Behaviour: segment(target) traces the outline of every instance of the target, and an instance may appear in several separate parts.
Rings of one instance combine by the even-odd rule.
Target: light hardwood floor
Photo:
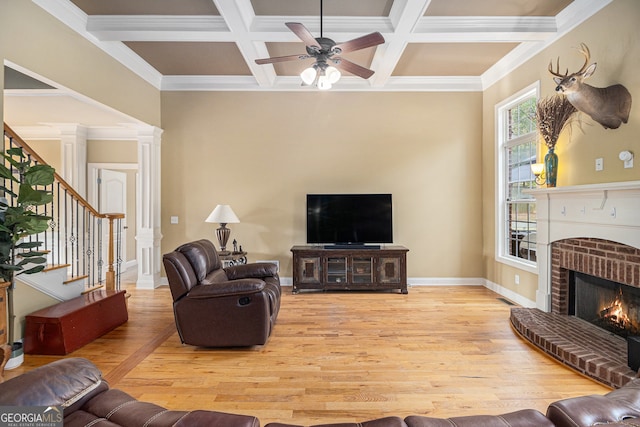
[[[274,421],[303,424],[358,421],[389,415],[423,414],[430,416],[448,416],[503,413],[525,408],[534,408],[544,412],[549,402],[578,395],[606,393],[609,389],[566,368],[527,344],[512,331],[509,320],[510,306],[496,294],[480,286],[412,287],[407,295],[384,293],[302,293],[292,296],[290,287],[284,287],[281,311],[273,334],[265,346],[241,349],[205,349],[182,345],[175,330],[169,289],[164,287],[151,291],[137,290],[130,284],[129,320],[126,324],[66,357],[86,357],[98,365],[112,387],[120,388],[139,399],[149,401],[174,409],[206,409],[254,415],[261,419],[261,425]],[[58,357],[27,355],[23,366],[7,372],[8,379]]]

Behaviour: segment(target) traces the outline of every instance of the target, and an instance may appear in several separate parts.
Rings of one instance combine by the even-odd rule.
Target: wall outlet
[[[515,274],[515,276],[514,281],[516,285],[519,285],[520,283],[520,278],[519,274]]]
[[[170,223],[173,224],[178,224],[179,222],[179,217],[177,216],[171,216],[170,219]]]
[[[595,161],[595,170],[598,171],[602,171],[604,167],[603,164],[603,158],[597,158]]]

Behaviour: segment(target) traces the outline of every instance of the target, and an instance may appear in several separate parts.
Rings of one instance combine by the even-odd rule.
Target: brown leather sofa
[[[121,390],[113,389],[103,380],[99,369],[88,360],[80,358],[70,358],[59,360],[35,369],[0,384],[0,406],[59,407],[63,410],[63,422],[65,427],[95,426],[100,427],[140,427],[144,426],[155,427],[260,427],[259,420],[255,417],[211,411],[172,411],[151,403],[138,401]]]
[[[120,390],[110,388],[102,378],[99,370],[88,360],[79,358],[69,358],[60,360],[38,368],[0,384],[0,406],[61,406],[64,412],[64,427],[88,426],[113,427],[122,426],[131,427],[138,426],[161,427],[168,426],[185,427],[216,426],[225,427],[260,427],[259,421],[256,417],[203,410],[186,412],[168,410],[151,403],[140,402]],[[447,418],[436,418],[414,415],[403,418],[393,416],[356,423],[340,423],[316,425],[307,427],[539,427],[593,427],[598,426],[623,427],[640,427],[640,377],[603,396],[599,395],[585,396],[560,400],[549,405],[546,415],[530,408],[501,415],[481,415]],[[264,427],[303,427],[298,425],[271,423]]]
[[[527,409],[500,415],[481,415],[447,418],[435,418],[413,415],[403,419],[396,417],[385,418],[358,423],[344,423],[315,425],[306,427],[597,427],[640,427],[640,377],[622,387],[603,396],[599,395],[585,396],[561,400],[553,403],[548,407],[546,416],[536,410]],[[270,423],[264,427],[304,427],[298,425],[275,423]]]
[[[414,415],[406,417],[404,420],[398,417],[390,417],[358,423],[345,423],[316,425],[307,427],[554,427],[554,424],[540,412],[532,409],[526,409],[512,413],[495,416],[485,415],[481,415],[447,418],[434,418]],[[264,427],[303,427],[305,426],[275,423],[270,423]]]
[[[223,268],[214,245],[211,241],[203,239],[182,245],[174,251],[163,256],[163,262],[173,299],[173,306],[176,325],[182,342],[190,345],[209,347],[227,347],[261,345],[266,343],[276,322],[281,300],[281,287],[275,263],[259,263],[236,265]]]

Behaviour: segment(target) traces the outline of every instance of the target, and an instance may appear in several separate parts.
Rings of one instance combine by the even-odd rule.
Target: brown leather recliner
[[[280,305],[281,289],[276,265],[271,263],[257,263],[238,265],[223,268],[212,241],[204,239],[182,245],[174,251],[163,256],[163,262],[173,299],[173,306],[176,325],[182,342],[190,345],[210,347],[227,347],[261,345],[266,343],[276,321]]]

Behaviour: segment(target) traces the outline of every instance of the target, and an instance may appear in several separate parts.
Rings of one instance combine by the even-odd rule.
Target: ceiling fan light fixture
[[[336,67],[330,66],[325,70],[325,74],[331,84],[335,83],[340,79],[341,75],[340,71],[336,68]]]
[[[301,78],[305,85],[311,85],[313,84],[315,80],[317,75],[317,71],[315,67],[312,66],[304,70],[300,75]]]
[[[321,75],[318,79],[317,86],[319,90],[327,90],[331,89],[332,85],[331,81],[327,75]]]

